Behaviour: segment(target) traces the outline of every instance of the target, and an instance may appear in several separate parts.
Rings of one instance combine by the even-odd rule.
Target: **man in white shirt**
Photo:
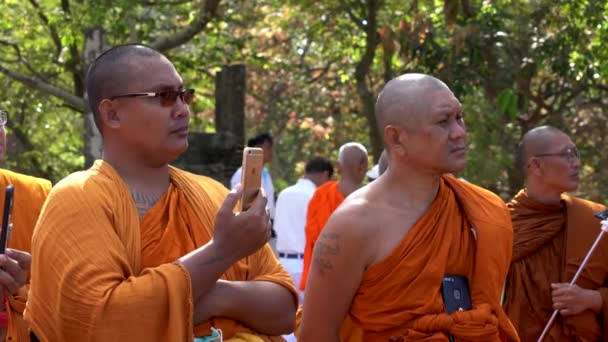
[[[273,137],[268,133],[261,133],[249,139],[247,143],[247,147],[257,147],[262,148],[264,155],[264,164],[270,163],[272,161],[273,153]],[[270,218],[274,220],[275,214],[275,207],[274,188],[272,179],[268,170],[265,165],[262,172],[262,185],[267,197],[267,206],[270,212]],[[242,168],[240,166],[233,175],[231,179],[231,188],[234,189],[237,184],[241,183]]]
[[[274,227],[278,236],[277,241],[277,250],[280,261],[293,278],[295,284],[299,284],[302,273],[305,241],[305,227],[308,204],[316,188],[326,182],[332,177],[334,170],[330,161],[321,157],[315,157],[308,161],[305,167],[305,175],[297,181],[297,183],[284,189],[280,194],[277,201],[276,212]]]

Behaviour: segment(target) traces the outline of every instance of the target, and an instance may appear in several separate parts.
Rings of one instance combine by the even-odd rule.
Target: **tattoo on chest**
[[[131,195],[138,211],[139,216],[142,217],[148,210],[154,206],[159,199],[160,199],[161,195],[144,193],[131,190]]]
[[[315,263],[319,266],[317,268],[319,275],[324,276],[327,271],[333,269],[332,256],[336,256],[340,254],[341,250],[340,243],[340,238],[338,234],[332,233],[326,233],[320,235],[314,246],[314,254],[313,258]]]

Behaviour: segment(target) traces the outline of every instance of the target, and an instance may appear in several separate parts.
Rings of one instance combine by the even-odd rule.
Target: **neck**
[[[168,187],[170,179],[169,173],[169,169],[167,164],[160,166],[151,166],[146,164],[135,157],[125,155],[119,152],[115,154],[109,149],[104,151],[104,156],[103,160],[111,164],[128,186],[131,192],[149,193],[153,194],[164,193]]]
[[[528,181],[525,190],[528,197],[533,200],[544,204],[559,203],[561,199],[562,192],[549,187],[539,182]]]
[[[351,193],[355,191],[361,187],[361,183],[359,183],[347,177],[342,177],[340,181],[339,180],[338,189],[340,190],[344,197],[348,197]]]
[[[385,196],[385,200],[393,203],[395,207],[408,207],[405,209],[410,209],[426,211],[430,207],[437,195],[440,182],[441,174],[424,173],[411,168],[400,168],[396,165],[388,168],[383,176],[376,181],[382,182],[382,188],[386,189]]]

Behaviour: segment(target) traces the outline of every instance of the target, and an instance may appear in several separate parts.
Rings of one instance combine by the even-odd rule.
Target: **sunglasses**
[[[192,104],[194,99],[194,89],[182,89],[180,90],[166,90],[158,92],[151,92],[133,93],[121,95],[114,96],[109,99],[114,100],[118,98],[131,97],[156,97],[160,98],[160,103],[162,107],[170,107],[174,106],[179,96],[182,102],[188,105]]]

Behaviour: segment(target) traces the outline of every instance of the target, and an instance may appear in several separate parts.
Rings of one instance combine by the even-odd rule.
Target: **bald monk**
[[[2,297],[5,301],[5,311],[0,314],[1,320],[7,323],[1,339],[16,342],[29,341],[28,324],[22,319],[29,287],[27,274],[30,267],[31,258],[29,254],[31,250],[31,239],[37,219],[46,198],[51,188],[51,183],[47,180],[13,172],[5,169],[0,169],[0,210],[3,210],[5,200],[4,189],[11,184],[15,187],[11,220],[13,225],[8,244],[10,248],[5,257],[0,256],[0,280]],[[0,110],[0,161],[4,160],[6,141],[6,133],[5,128],[8,118],[8,113]]]
[[[350,142],[341,146],[339,150],[338,163],[339,161],[338,170],[340,174],[340,181],[330,181],[318,187],[312,197],[308,205],[307,216],[305,228],[306,241],[305,245],[303,269],[300,285],[300,290],[305,291],[308,274],[316,242],[322,230],[330,216],[338,207],[351,193],[360,188],[365,176],[368,165],[368,156],[367,151],[362,144],[355,142]]]
[[[103,138],[104,156],[88,170],[77,172],[60,181],[51,192],[39,219],[32,241],[32,281],[25,316],[40,341],[193,341],[196,336],[209,341],[238,341],[282,341],[281,335],[293,331],[297,298],[294,285],[267,245],[271,230],[263,190],[248,211],[234,214],[233,210],[240,197],[240,187],[230,192],[218,182],[168,166],[188,147],[188,127],[193,91],[187,88],[171,62],[159,52],[143,45],[125,45],[112,48],[97,58],[88,71],[87,82],[88,100]]]
[[[524,173],[526,187],[517,194],[508,205],[512,216],[514,231],[513,258],[507,282],[505,310],[518,330],[523,341],[537,341],[554,309],[559,310],[559,315],[544,341],[608,341],[608,239],[604,236],[574,287],[568,286],[581,263],[600,231],[600,221],[592,215],[606,209],[603,205],[565,194],[578,188],[579,180],[580,159],[575,145],[565,133],[551,126],[543,126],[531,130],[524,135],[518,149],[519,166]]]
[[[299,331],[299,341],[447,341],[450,334],[457,341],[518,341],[517,333],[500,307],[500,298],[511,255],[512,231],[508,210],[501,199],[488,191],[443,174],[462,170],[466,163],[465,129],[461,104],[447,86],[435,77],[419,74],[405,74],[388,82],[379,96],[376,106],[376,118],[382,133],[390,166],[381,177],[352,194],[332,215],[317,242],[311,268]],[[458,275],[467,277],[473,309],[447,314],[440,291],[444,275]]]

